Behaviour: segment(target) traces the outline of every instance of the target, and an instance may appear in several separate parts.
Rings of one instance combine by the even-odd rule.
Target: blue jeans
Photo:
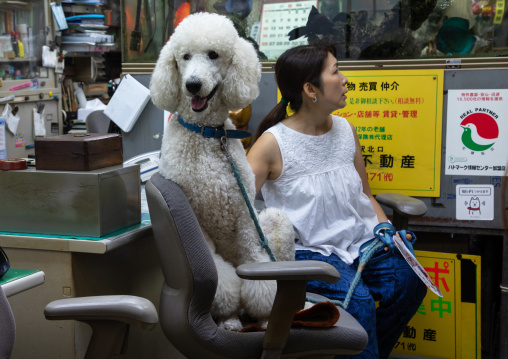
[[[362,278],[356,288],[349,304],[347,310],[363,327],[368,333],[368,344],[362,353],[356,356],[345,356],[340,358],[387,358],[408,323],[418,309],[424,298],[427,290],[426,286],[418,277],[400,254],[396,253],[376,262],[367,264],[362,273]],[[315,252],[305,251],[296,251],[296,260],[317,260],[329,263],[339,271],[341,278],[337,283],[331,284],[320,281],[309,281],[307,285],[307,291],[325,296],[330,299],[343,301],[355,276],[359,261],[358,259],[350,266],[345,263],[337,256],[333,254],[328,257]],[[379,302],[379,306],[376,310],[375,302]]]

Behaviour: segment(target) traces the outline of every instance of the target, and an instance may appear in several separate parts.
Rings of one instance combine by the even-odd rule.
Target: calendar
[[[302,1],[288,1],[266,2],[263,5],[260,24],[259,35],[259,49],[271,60],[277,59],[283,52],[289,48],[300,45],[304,45],[308,43],[307,39],[304,36],[293,41],[289,41],[288,33],[295,28],[305,26],[307,22],[309,14],[313,6],[317,7],[317,0],[304,0]]]

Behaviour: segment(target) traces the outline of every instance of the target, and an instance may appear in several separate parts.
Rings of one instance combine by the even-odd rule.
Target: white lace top
[[[345,263],[350,264],[357,258],[360,245],[373,237],[373,227],[379,223],[370,200],[363,192],[361,179],[354,166],[355,147],[354,134],[347,120],[333,115],[333,123],[331,130],[320,136],[306,135],[293,130],[280,123],[267,130],[276,137],[282,156],[283,164],[281,176],[275,180],[267,180],[261,190],[266,206],[283,209],[288,215],[293,224],[298,239],[296,249],[315,251],[327,256],[335,252]]]

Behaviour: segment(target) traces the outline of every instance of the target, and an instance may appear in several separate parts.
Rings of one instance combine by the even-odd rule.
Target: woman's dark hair
[[[307,45],[299,46],[286,50],[278,59],[275,65],[275,79],[283,99],[287,102],[292,110],[298,111],[302,105],[302,97],[303,85],[308,82],[320,89],[321,89],[321,74],[329,52],[336,57],[336,50],[334,46],[324,45],[320,44],[318,45]],[[260,123],[254,137],[254,142],[268,129],[284,119],[286,115],[286,106],[283,102],[279,102]]]

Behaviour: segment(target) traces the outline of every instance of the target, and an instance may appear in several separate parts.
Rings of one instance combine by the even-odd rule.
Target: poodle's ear
[[[239,37],[234,44],[234,52],[232,62],[227,72],[227,74],[223,82],[223,99],[228,109],[232,110],[244,108],[250,104],[259,94],[259,89],[258,84],[261,77],[261,67],[255,50],[252,44],[244,39]]]
[[[152,101],[158,108],[172,112],[176,112],[176,107],[180,100],[180,77],[178,73],[178,69],[171,40],[162,48],[150,81],[150,92]]]

